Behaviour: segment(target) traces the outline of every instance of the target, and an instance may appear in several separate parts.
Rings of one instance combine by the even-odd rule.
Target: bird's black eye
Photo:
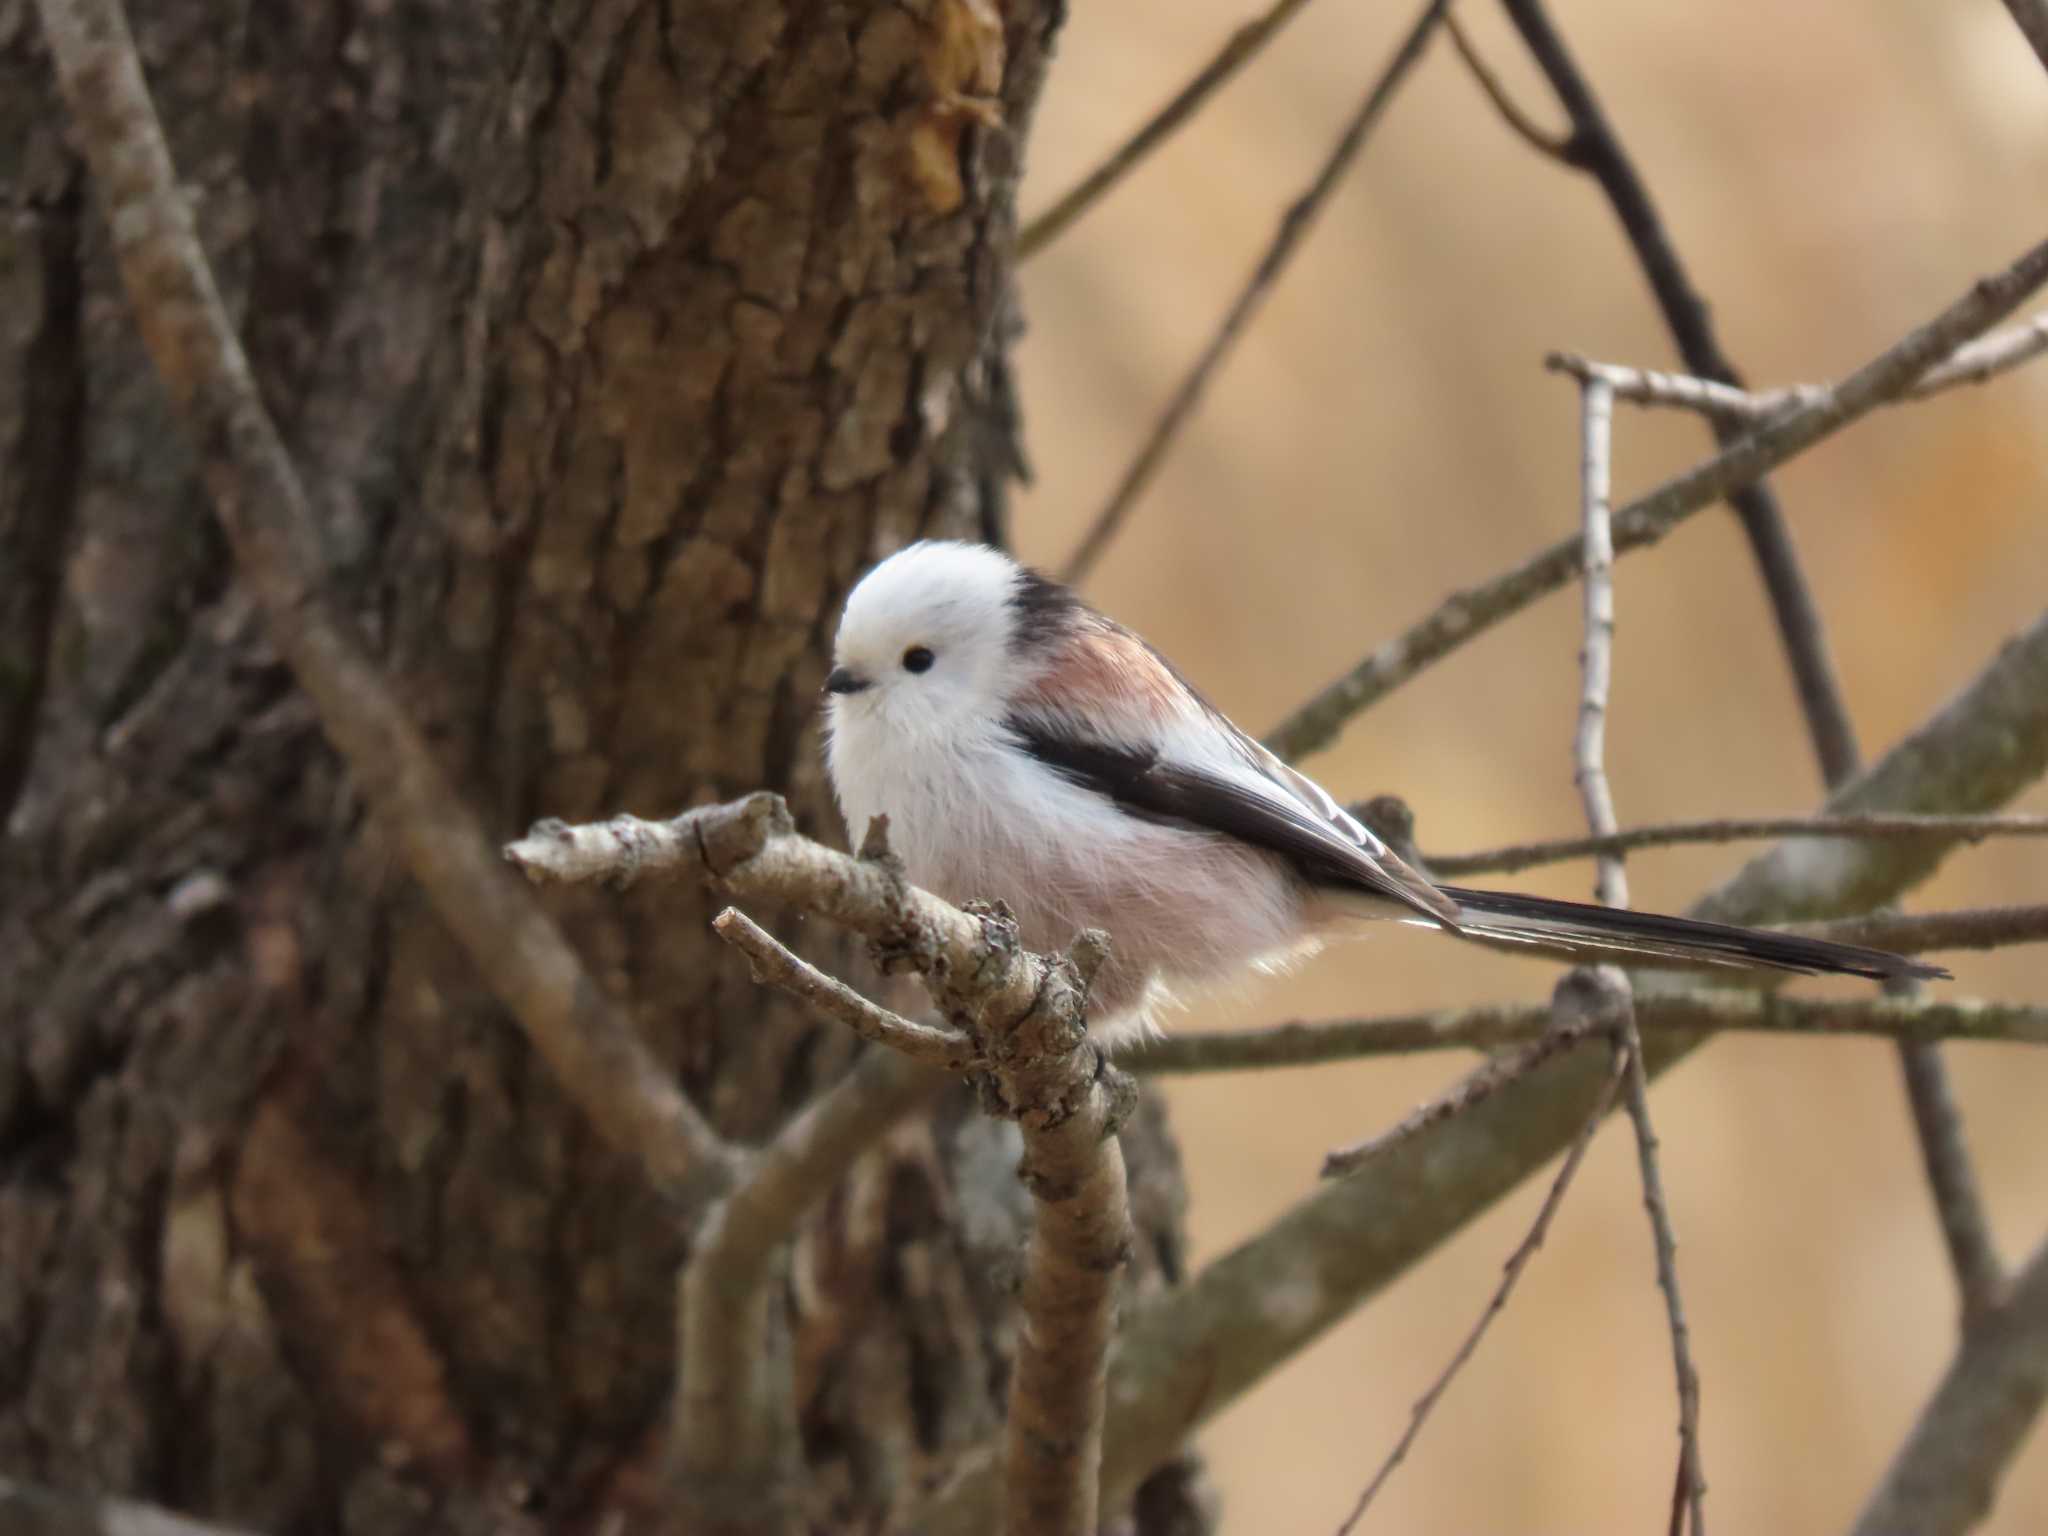
[[[920,645],[908,648],[903,654],[902,665],[906,671],[916,674],[928,671],[935,662],[935,655],[929,648]]]

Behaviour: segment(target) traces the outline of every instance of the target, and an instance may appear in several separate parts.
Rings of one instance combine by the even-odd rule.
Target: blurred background
[[[1553,347],[1654,367],[1678,366],[1634,262],[1596,186],[1537,157],[1509,134],[1441,37],[1410,81],[1086,592],[1163,647],[1240,723],[1259,731],[1441,598],[1576,527],[1576,391],[1539,365]],[[1996,1],[1820,0],[1711,6],[1559,0],[1552,13],[1633,152],[1736,361],[1758,385],[1837,377],[2041,237],[2048,222],[2048,78]],[[1717,1529],[1790,1532],[1845,1530],[1951,1355],[1957,1309],[1889,1045],[1744,1037],[1714,1043],[1653,1094],[1704,1393],[1702,1444]],[[1026,269],[1022,391],[1037,481],[1018,506],[1015,539],[1029,560],[1060,564],[1417,6],[1323,0],[1130,183]],[[1638,1532],[1662,1527],[1677,1449],[1670,1355],[1626,1127],[1610,1123],[1511,1305],[1367,1521],[1380,1532]],[[1877,757],[2048,603],[2048,362],[1999,382],[1871,418],[1776,477],[1825,612],[1866,755]],[[1619,632],[1608,763],[1622,822],[1802,811],[1818,803],[1819,778],[1758,582],[1732,515],[1717,509],[1618,566]],[[1486,1299],[1541,1194],[1533,1183],[1221,1417],[1203,1436],[1234,1531],[1331,1532]],[[1453,851],[1581,829],[1570,769],[1579,598],[1562,592],[1397,692],[1306,766],[1341,797],[1396,790],[1415,806],[1423,850]],[[1187,1156],[1197,1259],[1226,1251],[1311,1188],[1324,1149],[1383,1125],[1463,1072],[1471,1058],[1446,1056],[1179,1083],[1166,1089]],[[1250,11],[1223,0],[1136,0],[1073,10],[1034,136],[1025,213],[1046,205],[1178,86]],[[1392,930],[1327,954],[1292,978],[1196,1009],[1191,1029],[1546,995],[1555,970]],[[2048,1235],[2048,1053],[1978,1046],[1949,1052],[2001,1246],[2015,1260]],[[1962,851],[1911,902],[1917,909],[2048,897],[2048,847],[2016,840]],[[1615,430],[1618,503],[1708,450],[1702,423],[1622,411]],[[1754,850],[1733,846],[1642,854],[1628,866],[1637,905],[1675,911]],[[2041,949],[1952,957],[1956,995],[2048,999],[2048,958]],[[1466,27],[1533,116],[1563,121],[1497,10],[1466,0]],[[2048,1530],[2048,1436],[2037,1434],[2009,1477],[1987,1530]],[[1529,889],[1586,897],[1588,865],[1517,876]]]

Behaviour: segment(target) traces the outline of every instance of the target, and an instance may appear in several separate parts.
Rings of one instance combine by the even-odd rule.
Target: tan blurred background
[[[1547,348],[1675,367],[1642,281],[1599,194],[1510,138],[1441,40],[1424,61],[1088,591],[1175,656],[1241,723],[1258,730],[1447,593],[1570,530],[1575,519],[1575,391],[1538,367]],[[1853,366],[2048,231],[2048,81],[1996,0],[1815,0],[1711,6],[1560,0],[1553,11],[1637,158],[1738,362],[1760,383],[1829,378]],[[1703,1445],[1717,1530],[1773,1533],[1845,1530],[1950,1355],[1955,1306],[1888,1046],[1750,1039],[1720,1041],[1654,1094],[1704,1390]],[[1416,6],[1321,0],[1200,121],[1026,273],[1025,406],[1038,483],[1020,504],[1016,539],[1029,559],[1059,563]],[[1626,1134],[1610,1125],[1514,1302],[1367,1523],[1392,1532],[1636,1532],[1661,1528],[1676,1450],[1671,1365]],[[1866,752],[1874,756],[1971,676],[1994,646],[2048,603],[2048,364],[1865,423],[1777,478],[1827,617]],[[1810,809],[1818,776],[1757,582],[1732,517],[1718,510],[1619,566],[1619,646],[1608,760],[1623,821]],[[1223,1416],[1204,1436],[1235,1532],[1331,1532],[1489,1292],[1540,1193],[1530,1186]],[[1426,851],[1579,830],[1568,756],[1577,640],[1576,596],[1558,595],[1397,693],[1309,767],[1342,796],[1396,789],[1415,804]],[[1384,1123],[1470,1065],[1447,1057],[1180,1084],[1168,1090],[1186,1148],[1198,1258],[1225,1251],[1310,1188],[1323,1150]],[[1224,0],[1076,6],[1036,130],[1026,208],[1041,207],[1161,100],[1248,12]],[[1197,1011],[1190,1027],[1543,995],[1551,970],[1392,931],[1326,956],[1288,982]],[[1950,1053],[2001,1244],[2017,1258],[2048,1234],[2048,1053],[1978,1047]],[[1959,853],[1914,906],[2044,899],[2045,845],[2015,842]],[[1699,423],[1627,413],[1617,422],[1617,495],[1625,498],[1704,452]],[[1672,910],[1737,866],[1747,849],[1642,855],[1629,866],[1637,904]],[[2048,999],[2048,957],[2039,949],[1955,958],[1956,994]],[[2008,1480],[1988,1530],[2048,1530],[2048,1437],[2038,1433]],[[1558,118],[1495,8],[1466,0],[1467,24],[1525,103]],[[1533,889],[1584,896],[1591,871],[1575,865],[1526,877]]]

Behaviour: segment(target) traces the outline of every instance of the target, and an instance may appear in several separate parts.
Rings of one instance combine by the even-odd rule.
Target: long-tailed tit
[[[1459,937],[1522,944],[1571,959],[1734,966],[1884,978],[1948,974],[1889,953],[1780,934],[1525,895],[1437,885],[1411,867],[1313,781],[1287,766],[1211,706],[1156,650],[1055,583],[988,546],[925,541],[889,557],[867,574],[848,597],[828,681],[829,769],[843,814],[857,839],[873,816],[886,813],[892,845],[912,882],[950,900],[999,899],[1012,908],[1027,946],[1055,950],[1088,926],[1110,934],[1111,956],[1095,980],[1091,1004],[1098,1033],[1142,1026],[1167,986],[1210,982],[1314,947],[1346,919],[1377,918],[1431,924]]]

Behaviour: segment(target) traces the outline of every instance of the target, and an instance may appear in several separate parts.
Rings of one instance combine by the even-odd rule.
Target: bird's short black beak
[[[836,695],[851,695],[862,691],[871,686],[868,680],[861,678],[848,668],[836,667],[829,675],[824,686],[825,693]]]

